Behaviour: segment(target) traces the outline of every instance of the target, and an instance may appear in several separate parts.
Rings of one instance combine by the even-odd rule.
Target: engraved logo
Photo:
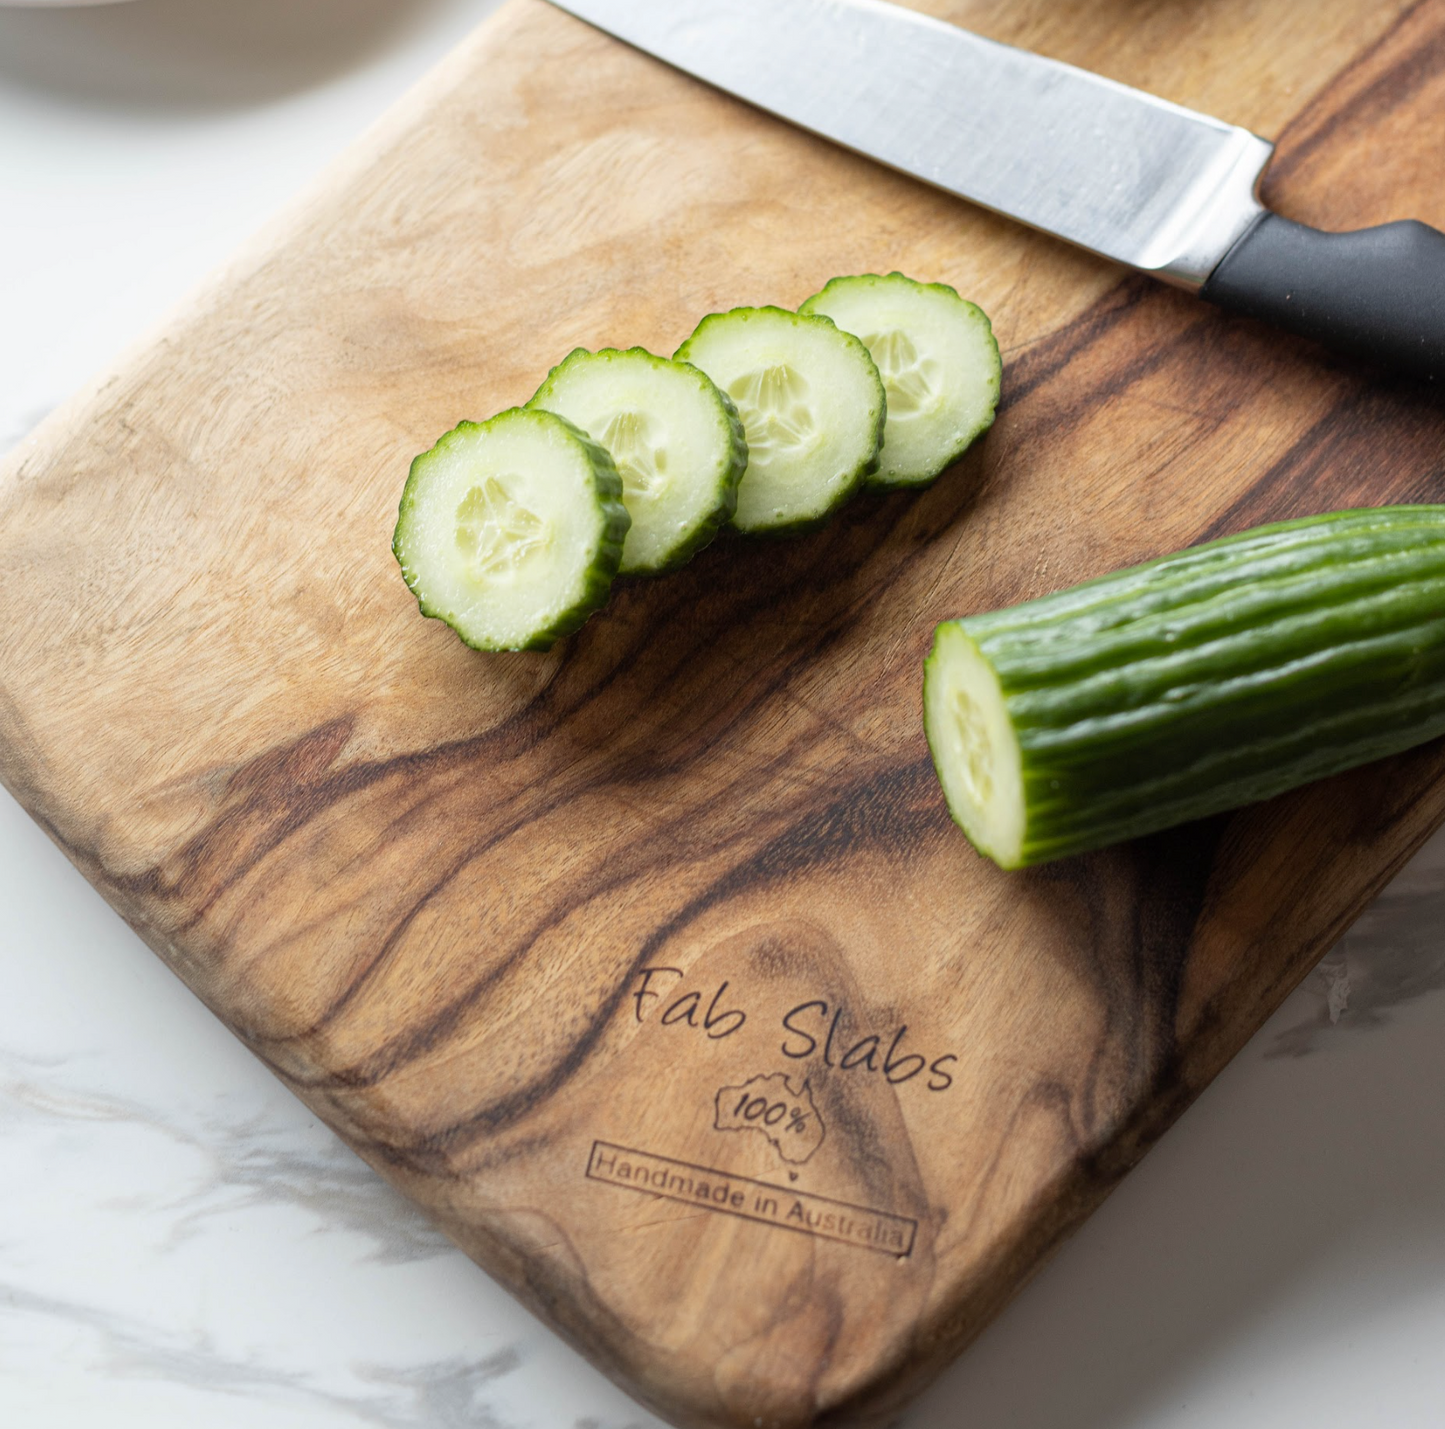
[[[784,1072],[768,1075],[757,1075],[740,1085],[721,1087],[716,1095],[714,1127],[720,1131],[758,1131],[770,1141],[784,1160],[795,1165],[807,1162],[824,1142],[825,1127],[813,1101],[809,1083],[804,1081],[800,1089],[795,1090]]]

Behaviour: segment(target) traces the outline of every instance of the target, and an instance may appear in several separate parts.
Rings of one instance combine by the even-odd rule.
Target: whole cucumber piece
[[[1259,800],[1445,734],[1445,505],[1350,510],[1255,528],[1006,609],[939,624],[923,679],[925,729],[951,814],[977,848],[1005,869],[1031,865],[1112,843]]]

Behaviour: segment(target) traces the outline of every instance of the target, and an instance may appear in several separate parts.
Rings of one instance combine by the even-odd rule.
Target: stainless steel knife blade
[[[807,129],[952,193],[1176,285],[1197,290],[1227,252],[1265,213],[1255,193],[1274,146],[1248,131],[1063,63],[1008,46],[882,0],[552,0],[562,9],[707,82]]]
[[[1057,61],[1006,46],[884,0],[551,0],[564,10],[742,99],[910,175],[1109,258],[1198,293],[1205,300],[1418,378],[1445,381],[1445,234],[1415,219],[1344,233],[1322,232],[1264,209],[1256,193],[1274,146],[1248,131]]]

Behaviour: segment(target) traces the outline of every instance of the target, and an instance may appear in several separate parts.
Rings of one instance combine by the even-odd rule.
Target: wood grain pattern
[[[138,932],[299,1095],[519,1296],[640,1397],[685,1426],[878,1425],[959,1349],[1143,1153],[1445,815],[1445,754],[1433,746],[1239,814],[1035,872],[1005,876],[975,857],[947,821],[919,729],[919,665],[937,618],[1007,602],[1264,519],[1370,502],[1445,498],[1445,413],[1429,394],[1215,311],[831,149],[659,67],[534,0],[515,0],[191,305],[11,457],[0,474],[0,770],[7,785]],[[894,269],[953,284],[991,310],[1006,353],[1005,410],[985,444],[928,493],[858,500],[824,533],[784,543],[720,542],[672,579],[621,586],[609,610],[548,656],[479,657],[418,615],[387,550],[406,461],[451,424],[522,400],[574,343],[674,347],[703,312],[748,301],[798,302],[834,273]],[[1445,2],[1202,0],[1197,4],[936,0],[931,11],[1283,137],[1269,198],[1288,215],[1327,227],[1444,216]]]

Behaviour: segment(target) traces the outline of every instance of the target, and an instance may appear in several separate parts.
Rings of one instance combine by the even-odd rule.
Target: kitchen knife
[[[1274,145],[1242,129],[1060,62],[1022,51],[882,0],[553,0],[560,8],[723,90],[900,171],[1232,309],[1411,374],[1436,380],[1445,377],[1445,234],[1413,219],[1347,233],[1324,232],[1285,219],[1263,207],[1256,194]]]

